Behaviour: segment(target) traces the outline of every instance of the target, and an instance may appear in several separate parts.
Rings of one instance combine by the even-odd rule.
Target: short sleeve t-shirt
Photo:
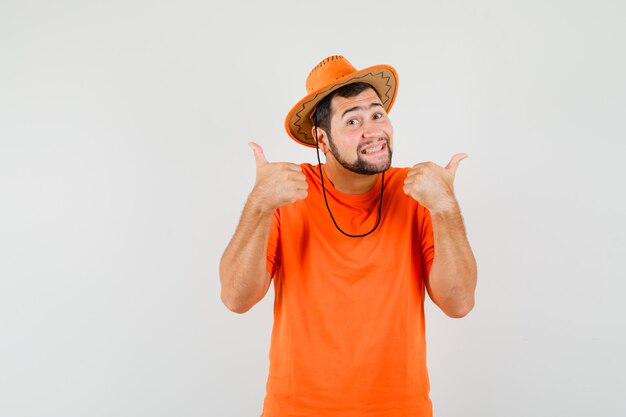
[[[267,267],[273,279],[275,292],[274,319],[270,351],[270,363],[263,417],[310,416],[340,417],[424,417],[432,415],[426,359],[424,308],[425,282],[435,253],[429,211],[402,191],[408,168],[390,168],[385,174],[383,199],[380,224],[374,232],[362,238],[350,238],[340,233],[333,224],[324,201],[318,165],[302,164],[309,186],[307,199],[276,209],[268,240]],[[367,193],[354,195],[338,192],[325,175],[324,183],[329,206],[339,226],[349,234],[367,233],[376,223],[383,175],[379,175],[377,184]]]

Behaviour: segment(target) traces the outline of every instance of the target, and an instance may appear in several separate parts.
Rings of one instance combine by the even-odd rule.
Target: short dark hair
[[[353,97],[370,88],[375,91],[380,99],[380,96],[376,89],[370,84],[362,82],[355,82],[342,87],[332,92],[322,99],[316,106],[313,117],[314,117],[313,123],[316,124],[325,131],[327,136],[330,136],[331,102],[333,97],[336,96],[347,98]]]

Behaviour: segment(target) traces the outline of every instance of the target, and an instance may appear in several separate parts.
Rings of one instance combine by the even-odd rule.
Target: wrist
[[[438,204],[431,207],[429,209],[431,216],[444,216],[455,215],[460,214],[460,208],[455,198],[447,200],[438,202]]]
[[[257,193],[253,190],[250,194],[248,198],[247,205],[251,211],[259,215],[264,216],[272,215],[275,209],[276,208],[268,204],[265,198]]]

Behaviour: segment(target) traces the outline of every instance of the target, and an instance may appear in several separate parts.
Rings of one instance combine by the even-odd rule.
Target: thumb
[[[455,175],[460,161],[468,157],[469,156],[465,153],[458,153],[453,156],[450,161],[445,168],[447,170],[451,171],[453,175]]]
[[[265,156],[264,152],[261,146],[254,142],[251,142],[247,145],[249,145],[252,150],[253,150],[256,162],[256,166],[259,167],[263,166],[269,163]]]

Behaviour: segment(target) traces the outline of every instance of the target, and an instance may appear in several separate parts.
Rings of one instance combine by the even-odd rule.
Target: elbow
[[[227,309],[238,314],[242,314],[250,310],[252,306],[245,305],[242,301],[242,298],[233,290],[232,286],[233,278],[229,273],[229,270],[227,269],[223,259],[220,263],[220,275],[221,288],[220,297],[222,302]]]
[[[242,314],[247,312],[264,297],[269,287],[270,281],[268,273],[267,277],[259,276],[250,276],[249,274],[244,277],[241,271],[234,271],[225,267],[224,262],[220,266],[221,293],[220,297],[223,304],[231,311],[235,313]]]
[[[475,303],[476,273],[475,267],[468,284],[453,289],[447,299],[446,308],[442,308],[445,314],[451,318],[459,319],[465,317],[473,310]]]
[[[248,312],[263,296],[262,289],[256,288],[247,288],[239,289],[230,284],[226,284],[223,280],[220,296],[222,302],[226,308],[235,313],[240,314]]]
[[[233,297],[229,297],[223,290],[221,293],[221,300],[224,305],[231,311],[238,314],[242,314],[245,313],[251,309],[252,305],[247,305],[234,299]]]
[[[232,312],[239,314],[243,314],[247,312],[251,309],[251,307],[241,306],[229,304],[225,304],[228,309]]]
[[[466,317],[472,310],[474,306],[474,301],[473,296],[472,298],[462,303],[460,303],[454,306],[449,307],[443,310],[446,315],[451,318],[458,319]]]

